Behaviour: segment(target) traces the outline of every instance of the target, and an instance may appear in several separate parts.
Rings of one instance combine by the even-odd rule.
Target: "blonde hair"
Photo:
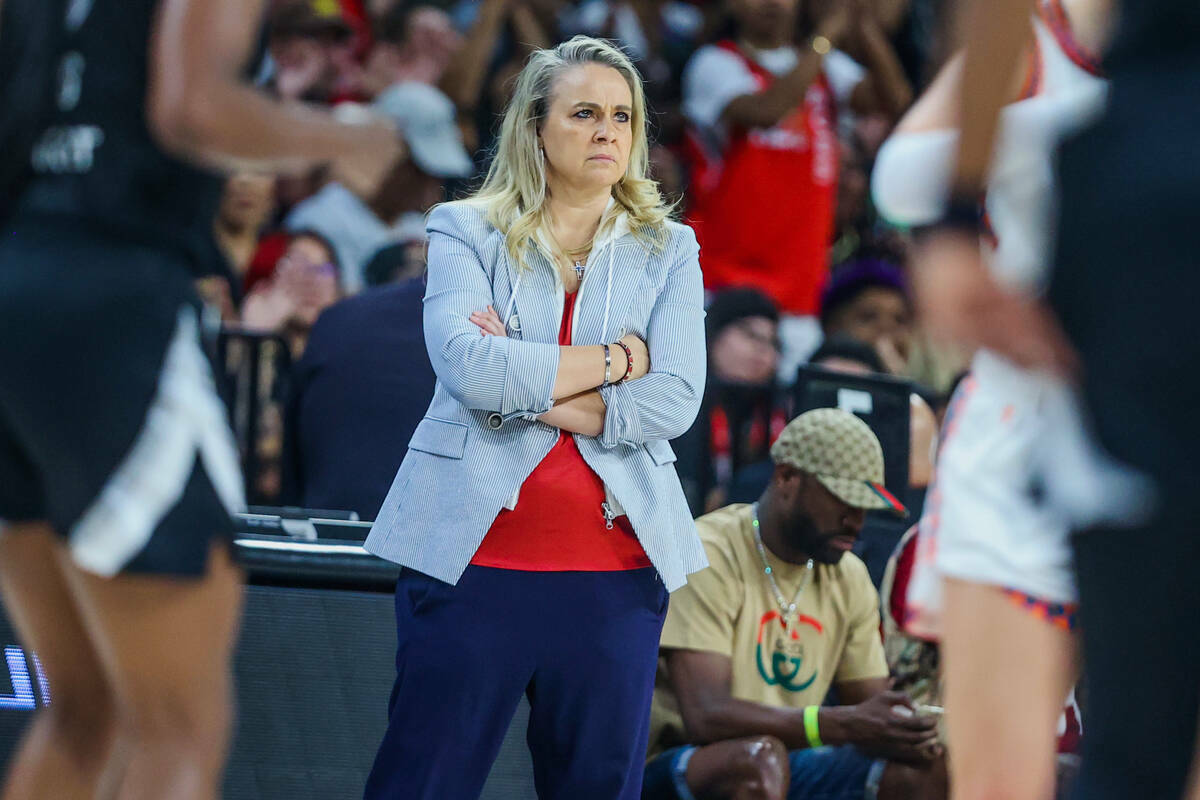
[[[580,35],[551,49],[534,50],[518,77],[503,119],[491,167],[480,189],[466,201],[484,208],[488,222],[505,235],[509,258],[521,271],[527,267],[524,256],[540,230],[548,230],[547,188],[543,160],[539,158],[538,131],[547,115],[556,79],[569,68],[597,63],[617,70],[629,86],[632,97],[631,131],[632,139],[627,172],[611,190],[616,203],[601,222],[600,231],[611,225],[622,210],[628,213],[631,232],[654,250],[662,247],[665,240],[665,223],[673,209],[662,198],[656,182],[649,178],[649,151],[646,102],[641,77],[627,55],[607,41]]]

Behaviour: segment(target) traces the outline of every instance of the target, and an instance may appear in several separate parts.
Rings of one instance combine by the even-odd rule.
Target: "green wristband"
[[[813,705],[805,707],[803,715],[805,731],[808,743],[811,748],[818,748],[824,746],[819,735],[819,725],[818,720],[819,706]]]

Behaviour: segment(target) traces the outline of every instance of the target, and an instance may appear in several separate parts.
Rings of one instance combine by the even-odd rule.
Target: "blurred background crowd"
[[[335,107],[347,116],[368,111],[393,118],[403,135],[406,155],[374,196],[363,196],[350,177],[325,168],[300,177],[241,173],[229,177],[214,228],[213,275],[201,280],[231,407],[246,462],[251,504],[352,510],[372,520],[432,394],[433,380],[421,332],[426,213],[434,204],[464,194],[486,171],[495,130],[514,78],[529,52],[579,33],[610,37],[637,59],[651,104],[652,174],[701,238],[708,303],[709,378],[704,406],[692,430],[674,444],[681,478],[695,514],[723,505],[744,470],[767,459],[767,448],[793,413],[790,387],[805,362],[846,373],[889,376],[912,382],[909,484],[917,492],[928,482],[939,417],[965,358],[930,346],[915,322],[908,286],[909,232],[888,225],[871,207],[870,178],[874,156],[893,126],[944,59],[942,0],[276,0],[271,7],[258,82],[281,97]],[[796,66],[813,50],[822,56],[807,79]],[[811,153],[803,169],[795,165],[798,148]]]

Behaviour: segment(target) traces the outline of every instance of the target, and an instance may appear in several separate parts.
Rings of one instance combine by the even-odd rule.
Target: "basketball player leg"
[[[1067,693],[1076,679],[1076,637],[1016,604],[1000,587],[948,578],[944,586],[943,637],[942,648],[952,794],[954,800],[1047,800],[1054,796],[1057,724]]]
[[[114,697],[97,653],[88,636],[60,564],[63,548],[50,527],[46,523],[26,523],[9,527],[0,538],[0,590],[6,612],[27,651],[36,654],[51,690],[51,704],[41,709],[27,731],[9,771],[8,781],[2,793],[3,800],[32,800],[51,797],[69,800],[111,797],[120,773],[114,749],[116,722]]]
[[[168,797],[178,800],[212,800],[220,796],[220,781],[233,719],[232,683],[230,665],[242,600],[242,572],[232,563],[226,544],[213,543],[205,576],[192,579],[129,574],[107,579],[73,568],[68,569],[71,584],[115,692],[121,744],[130,755],[117,796],[123,800],[148,800]]]

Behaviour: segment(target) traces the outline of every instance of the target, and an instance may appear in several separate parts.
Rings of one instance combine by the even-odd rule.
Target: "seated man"
[[[937,800],[946,797],[948,785],[934,717],[924,715],[903,693],[891,691],[879,629],[878,596],[863,563],[849,551],[864,523],[865,509],[904,509],[883,487],[883,449],[864,421],[838,409],[815,409],[791,421],[770,450],[775,472],[757,504],[724,507],[696,521],[711,565],[673,595],[661,639],[662,654],[651,719],[650,758],[645,771],[643,800],[686,800],[714,798]],[[832,686],[842,705],[820,706]]]

